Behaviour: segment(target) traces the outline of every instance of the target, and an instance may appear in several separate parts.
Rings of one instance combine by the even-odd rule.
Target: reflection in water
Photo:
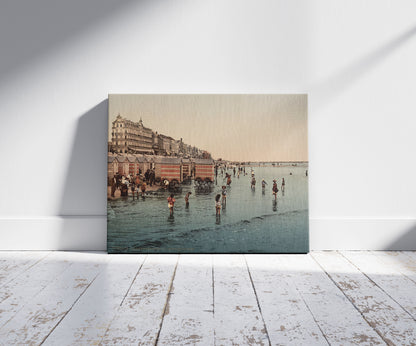
[[[234,253],[249,252],[266,252],[270,253],[283,252],[304,252],[308,250],[308,182],[304,167],[258,167],[254,173],[268,181],[285,177],[285,198],[280,190],[277,195],[279,202],[274,201],[271,185],[262,190],[250,188],[251,176],[246,175],[232,181],[232,189],[227,188],[227,204],[220,217],[213,223],[215,212],[215,196],[221,193],[221,185],[213,186],[211,190],[203,191],[195,189],[194,185],[183,185],[182,192],[178,193],[174,216],[170,217],[166,202],[169,192],[163,191],[148,194],[145,198],[140,198],[133,201],[131,197],[108,201],[108,252],[141,252],[144,246],[148,253],[163,253],[176,252],[172,249],[187,247],[187,252],[211,253],[226,252]],[[184,197],[187,192],[192,192],[192,207],[186,207]],[[270,201],[272,201],[272,210],[270,210]],[[290,170],[294,175],[289,175]]]

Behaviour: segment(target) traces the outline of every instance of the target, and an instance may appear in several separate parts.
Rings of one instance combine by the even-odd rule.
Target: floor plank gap
[[[105,253],[69,252],[0,252],[0,345],[34,345],[51,346],[135,344],[165,346],[188,345],[309,345],[393,345],[416,344],[416,252],[390,251],[314,251],[309,254],[297,255],[284,254],[278,255],[265,254],[211,255],[186,254],[182,255],[109,255]]]
[[[255,286],[253,280],[248,263],[247,262],[246,256],[245,255],[243,256],[245,261],[246,267],[250,280],[251,284],[256,300],[257,304],[260,314],[264,328],[267,338],[269,346],[271,346],[271,343],[269,335],[267,328],[262,311],[258,297]]]
[[[341,252],[337,252],[347,261],[352,265],[373,284],[377,287],[393,301],[399,306],[408,314],[410,318],[416,321],[416,319],[405,307],[401,305],[399,301],[398,301],[393,297],[368,275],[364,272],[352,261]]]
[[[361,311],[354,303],[350,297],[346,294],[340,286],[324,268],[317,260],[312,254],[311,257],[321,268],[328,277],[339,290],[357,311],[368,325],[370,327],[375,331],[386,344],[386,345],[390,345],[389,341],[385,339],[383,335],[369,322]]]
[[[44,338],[39,345],[43,345],[47,339],[53,332],[64,319],[68,314],[81,298],[83,295],[93,283],[99,274],[98,272],[97,274],[94,278],[85,288],[81,293],[79,296],[70,307],[63,315],[61,318]]]
[[[145,263],[148,256],[147,254],[143,262],[140,264],[138,269],[131,283],[122,300],[120,303],[120,307],[122,306],[132,287],[144,264]]]
[[[316,318],[309,305],[305,299],[302,293],[298,288],[295,284],[295,286],[297,291],[302,300],[302,301],[308,310],[312,317],[317,327],[320,331],[323,337],[329,346],[330,345],[331,345],[328,339],[318,322]]]
[[[163,323],[167,309],[168,308],[171,297],[173,284],[175,277],[179,261],[181,255],[179,255],[177,259],[175,267],[173,273],[167,296],[165,303],[159,328],[154,345],[156,346],[158,343],[160,335],[163,325]]]

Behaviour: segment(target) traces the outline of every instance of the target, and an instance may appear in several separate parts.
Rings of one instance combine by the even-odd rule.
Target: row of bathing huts
[[[138,174],[144,175],[147,170],[154,170],[156,183],[166,183],[167,180],[170,184],[190,183],[193,178],[196,184],[210,184],[214,182],[214,160],[210,159],[170,157],[153,155],[108,155],[108,175],[109,185],[114,177],[117,173],[123,176],[135,176]]]

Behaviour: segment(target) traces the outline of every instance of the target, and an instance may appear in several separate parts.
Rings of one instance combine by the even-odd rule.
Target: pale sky
[[[111,140],[111,130],[112,122],[119,113],[123,117],[137,122],[142,117],[144,126],[178,140],[182,138],[185,143],[206,150],[212,154],[213,158],[240,161],[308,161],[307,134],[307,95],[261,94],[238,95],[186,94],[182,95],[174,94],[155,95],[135,94],[111,94],[109,98],[109,140]]]

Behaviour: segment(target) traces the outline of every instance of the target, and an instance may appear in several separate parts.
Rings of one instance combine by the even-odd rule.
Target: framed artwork
[[[109,99],[107,208],[108,253],[305,253],[309,251],[307,113],[307,94],[250,94],[244,95],[182,94],[110,94]]]

